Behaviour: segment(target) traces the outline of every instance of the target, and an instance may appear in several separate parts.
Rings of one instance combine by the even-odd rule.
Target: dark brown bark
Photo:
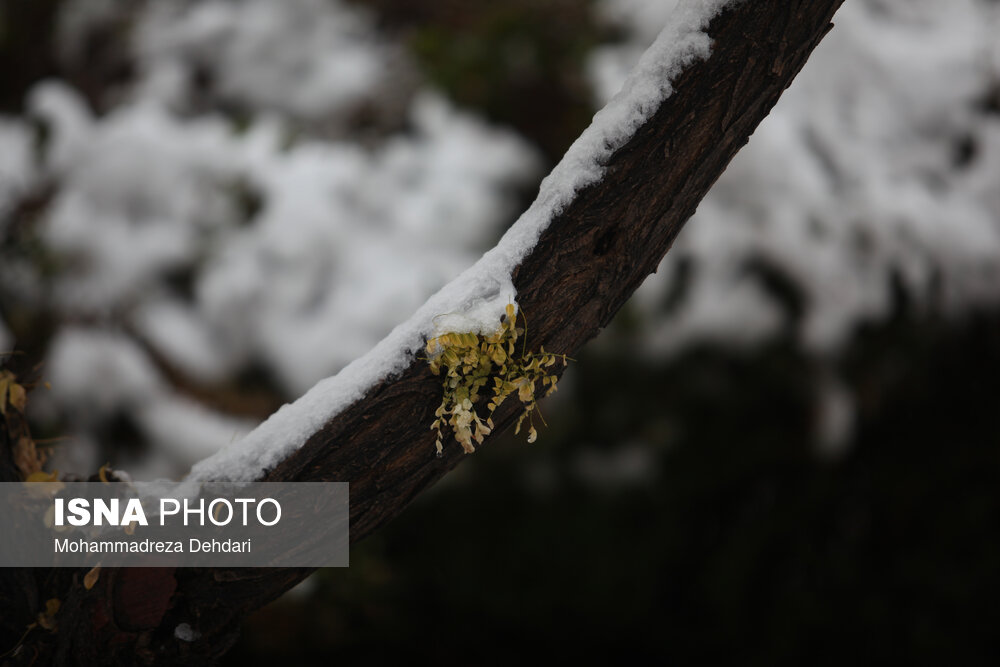
[[[605,179],[583,191],[552,223],[514,274],[519,304],[530,319],[530,345],[571,355],[601,330],[647,275],[652,273],[699,202],[779,98],[831,25],[832,16],[843,0],[754,0],[736,5],[712,21],[709,32],[715,43],[710,59],[690,66],[674,83],[675,93],[608,163]],[[36,643],[35,649],[55,655],[57,664],[164,664],[209,662],[231,645],[241,616],[273,599],[309,574],[307,570],[135,570],[105,573],[95,589],[86,593],[78,583],[67,593],[58,633]],[[388,380],[329,422],[300,449],[261,477],[270,481],[349,481],[351,485],[351,538],[358,541],[401,512],[411,500],[465,458],[460,446],[452,442],[437,459],[430,424],[441,395],[440,380],[417,360],[401,376]],[[198,631],[202,638],[190,643],[173,638],[174,628],[182,621]],[[498,426],[508,427],[517,414],[511,400],[498,411]]]

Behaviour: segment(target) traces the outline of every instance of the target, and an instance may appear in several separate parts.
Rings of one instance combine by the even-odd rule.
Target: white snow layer
[[[404,370],[435,328],[435,317],[455,313],[463,315],[468,332],[485,333],[496,330],[507,303],[517,302],[510,273],[530,251],[552,218],[571,202],[579,190],[600,180],[607,160],[651,116],[672,93],[671,82],[689,64],[710,55],[711,41],[704,31],[711,19],[733,0],[707,0],[682,4],[670,17],[670,21],[624,83],[620,92],[595,116],[590,127],[577,140],[549,176],[542,182],[537,199],[490,252],[433,296],[406,322],[400,325],[367,354],[347,366],[338,374],[322,381],[293,404],[285,405],[243,440],[194,465],[189,478],[197,480],[252,480],[281,461],[339,412],[361,398],[384,379]]]

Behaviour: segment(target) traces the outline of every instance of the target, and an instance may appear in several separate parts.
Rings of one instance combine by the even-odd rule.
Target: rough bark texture
[[[608,163],[605,180],[585,190],[549,227],[514,275],[519,304],[530,319],[530,346],[571,355],[601,330],[648,274],[652,273],[699,202],[779,98],[831,25],[832,16],[843,0],[754,0],[738,4],[712,21],[709,32],[715,43],[711,58],[690,67],[674,82],[675,93]],[[209,664],[233,643],[241,616],[271,601],[310,573],[306,570],[127,569],[103,573],[95,589],[84,592],[78,572],[64,593],[58,633],[32,633],[13,660],[27,664],[34,656],[60,664]],[[400,376],[385,382],[317,431],[304,446],[264,476],[267,481],[348,481],[351,485],[351,538],[358,541],[398,514],[415,497],[465,457],[456,442],[446,446],[444,458],[434,457],[434,434],[428,429],[440,397],[440,380],[419,360]],[[42,596],[39,576],[3,574],[3,596],[21,600],[16,608],[5,606],[5,620],[37,607]],[[187,623],[201,634],[196,642],[183,642],[173,636],[178,623]],[[510,400],[498,412],[498,431],[510,424],[517,413]]]

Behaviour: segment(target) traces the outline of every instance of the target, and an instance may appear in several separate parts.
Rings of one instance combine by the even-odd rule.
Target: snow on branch
[[[670,20],[615,97],[594,118],[589,128],[576,140],[561,161],[542,183],[536,200],[491,251],[429,299],[409,320],[398,326],[372,350],[343,369],[339,374],[321,381],[293,404],[285,405],[250,434],[195,465],[189,477],[194,480],[250,480],[258,478],[304,444],[312,434],[383,381],[406,370],[429,337],[444,330],[488,334],[497,329],[507,304],[517,304],[517,294],[512,281],[512,272],[531,251],[553,218],[563,212],[580,191],[601,181],[609,158],[628,142],[674,92],[673,81],[693,63],[709,58],[713,44],[706,31],[711,20],[728,6],[735,4],[734,0],[703,0],[681,3],[674,11]]]

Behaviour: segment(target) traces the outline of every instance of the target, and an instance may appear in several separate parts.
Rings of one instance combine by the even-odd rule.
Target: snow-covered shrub
[[[253,419],[223,417],[174,390],[167,375],[206,387],[233,385],[245,372],[264,373],[285,398],[293,398],[368,350],[439,287],[479,257],[514,212],[519,189],[537,177],[537,154],[513,133],[491,127],[419,84],[401,49],[377,33],[369,16],[342,3],[313,0],[240,3],[216,0],[201,3],[153,2],[111,7],[68,2],[62,23],[66,49],[73,50],[73,33],[114,19],[115,12],[130,12],[133,78],[106,93],[106,112],[95,113],[83,94],[61,81],[40,82],[29,94],[27,119],[0,118],[0,212],[15,204],[20,193],[51,186],[51,196],[31,228],[55,264],[50,272],[26,256],[14,257],[0,269],[4,289],[74,325],[54,337],[45,373],[55,379],[47,413],[68,418],[66,429],[84,436],[101,419],[124,413],[156,447],[161,472],[174,474],[246,430]],[[354,133],[353,125],[366,109],[398,109],[399,119],[376,132]],[[81,377],[100,383],[101,391],[89,396]],[[129,380],[144,377],[141,392]]]
[[[836,352],[859,323],[883,319],[891,310],[894,286],[900,284],[920,307],[951,313],[1000,301],[1000,115],[983,109],[982,101],[1000,83],[1000,6],[986,0],[960,0],[956,2],[862,0],[845,3],[835,16],[835,27],[811,56],[802,72],[705,199],[656,274],[645,283],[634,301],[652,322],[644,336],[647,347],[664,352],[709,339],[740,345],[764,339],[788,325],[808,349],[823,354]],[[604,0],[603,13],[624,27],[631,39],[593,53],[590,69],[597,93],[603,98],[612,93],[677,3],[648,0]],[[773,278],[790,287],[803,310],[790,309],[767,284]]]

